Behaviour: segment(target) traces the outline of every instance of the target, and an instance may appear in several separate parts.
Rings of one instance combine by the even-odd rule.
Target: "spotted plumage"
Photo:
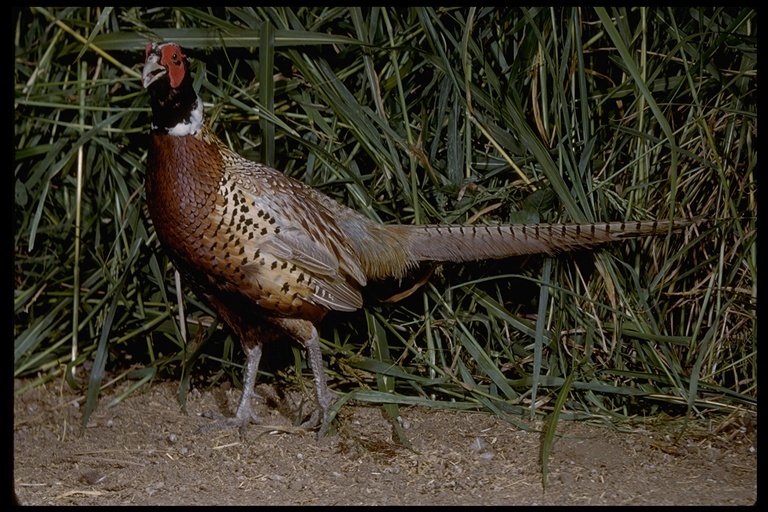
[[[552,253],[668,231],[670,221],[590,224],[471,226],[450,225],[438,226],[380,225],[285,174],[237,155],[203,124],[202,102],[192,86],[187,59],[178,44],[148,44],[142,80],[150,95],[153,117],[147,162],[146,191],[149,211],[161,244],[188,285],[217,311],[239,338],[247,357],[243,394],[234,421],[241,423],[255,418],[249,406],[263,344],[288,336],[306,348],[314,377],[318,408],[304,425],[319,427],[318,437],[328,428],[333,400],[324,375],[316,325],[330,311],[353,311],[363,306],[361,290],[370,280],[402,276],[420,261],[465,261],[537,253]],[[675,226],[687,225],[688,221],[675,221]]]

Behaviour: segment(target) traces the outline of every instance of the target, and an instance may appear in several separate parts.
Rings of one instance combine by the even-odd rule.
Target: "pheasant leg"
[[[242,393],[234,419],[242,425],[246,425],[250,421],[257,424],[260,422],[251,408],[251,399],[258,396],[255,392],[255,382],[258,368],[262,353],[262,348],[259,343],[250,349],[245,349],[247,359],[244,374],[243,388]]]
[[[255,392],[255,382],[262,353],[262,348],[259,343],[252,348],[244,348],[247,357],[246,364],[244,371],[244,379],[242,392],[235,416],[223,418],[213,423],[200,427],[197,432],[206,432],[235,427],[242,428],[246,426],[250,421],[258,425],[260,421],[251,407],[251,399],[260,397]]]
[[[308,356],[308,360],[313,373],[317,403],[317,407],[312,413],[309,419],[300,426],[306,428],[313,428],[320,425],[317,435],[318,440],[322,438],[330,425],[330,415],[333,404],[333,397],[328,387],[323,368],[322,356],[319,344],[319,339],[316,328],[312,327],[312,334],[304,343]]]

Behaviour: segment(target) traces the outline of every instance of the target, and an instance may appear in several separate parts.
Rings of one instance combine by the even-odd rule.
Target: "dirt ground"
[[[82,437],[78,435],[82,419],[82,399],[59,383],[36,388],[14,398],[14,484],[22,505],[551,505],[649,505],[747,505],[757,502],[757,425],[750,416],[733,416],[708,425],[695,424],[676,445],[669,436],[678,424],[662,426],[639,425],[626,434],[580,422],[560,422],[552,455],[547,488],[543,491],[539,454],[541,437],[488,414],[401,408],[401,420],[414,451],[402,447],[380,407],[345,405],[341,410],[338,430],[318,442],[314,434],[291,428],[291,421],[262,399],[255,407],[266,425],[251,425],[246,429],[198,433],[196,429],[211,422],[208,412],[231,414],[240,392],[234,389],[193,390],[188,399],[188,414],[181,413],[176,396],[177,382],[160,382],[141,389],[114,408],[107,405],[126,385],[105,391]],[[265,397],[270,389],[257,389]],[[16,380],[16,390],[26,383]]]

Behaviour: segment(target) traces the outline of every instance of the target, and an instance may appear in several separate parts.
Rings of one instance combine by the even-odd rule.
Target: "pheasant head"
[[[193,87],[187,59],[180,46],[174,43],[149,43],[146,47],[146,56],[142,76],[143,86],[148,90],[153,113],[152,130],[177,136],[193,135],[200,131],[203,124],[203,104]]]

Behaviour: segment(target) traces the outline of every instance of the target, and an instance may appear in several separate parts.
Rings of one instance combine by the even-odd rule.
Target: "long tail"
[[[529,254],[554,254],[580,248],[588,248],[629,238],[666,234],[670,229],[677,230],[698,222],[692,218],[679,220],[616,222],[581,224],[548,224],[488,226],[484,225],[449,225],[405,226],[409,243],[408,252],[415,261],[466,261],[501,258]]]
[[[629,238],[666,234],[670,229],[674,231],[702,222],[703,219],[682,219],[676,220],[616,222],[585,224],[520,224],[491,226],[485,225],[382,225],[358,218],[341,217],[339,222],[354,247],[367,277],[373,279],[392,277],[401,277],[420,261],[453,261],[457,262],[503,258],[528,254],[554,254],[580,248],[588,248]]]

